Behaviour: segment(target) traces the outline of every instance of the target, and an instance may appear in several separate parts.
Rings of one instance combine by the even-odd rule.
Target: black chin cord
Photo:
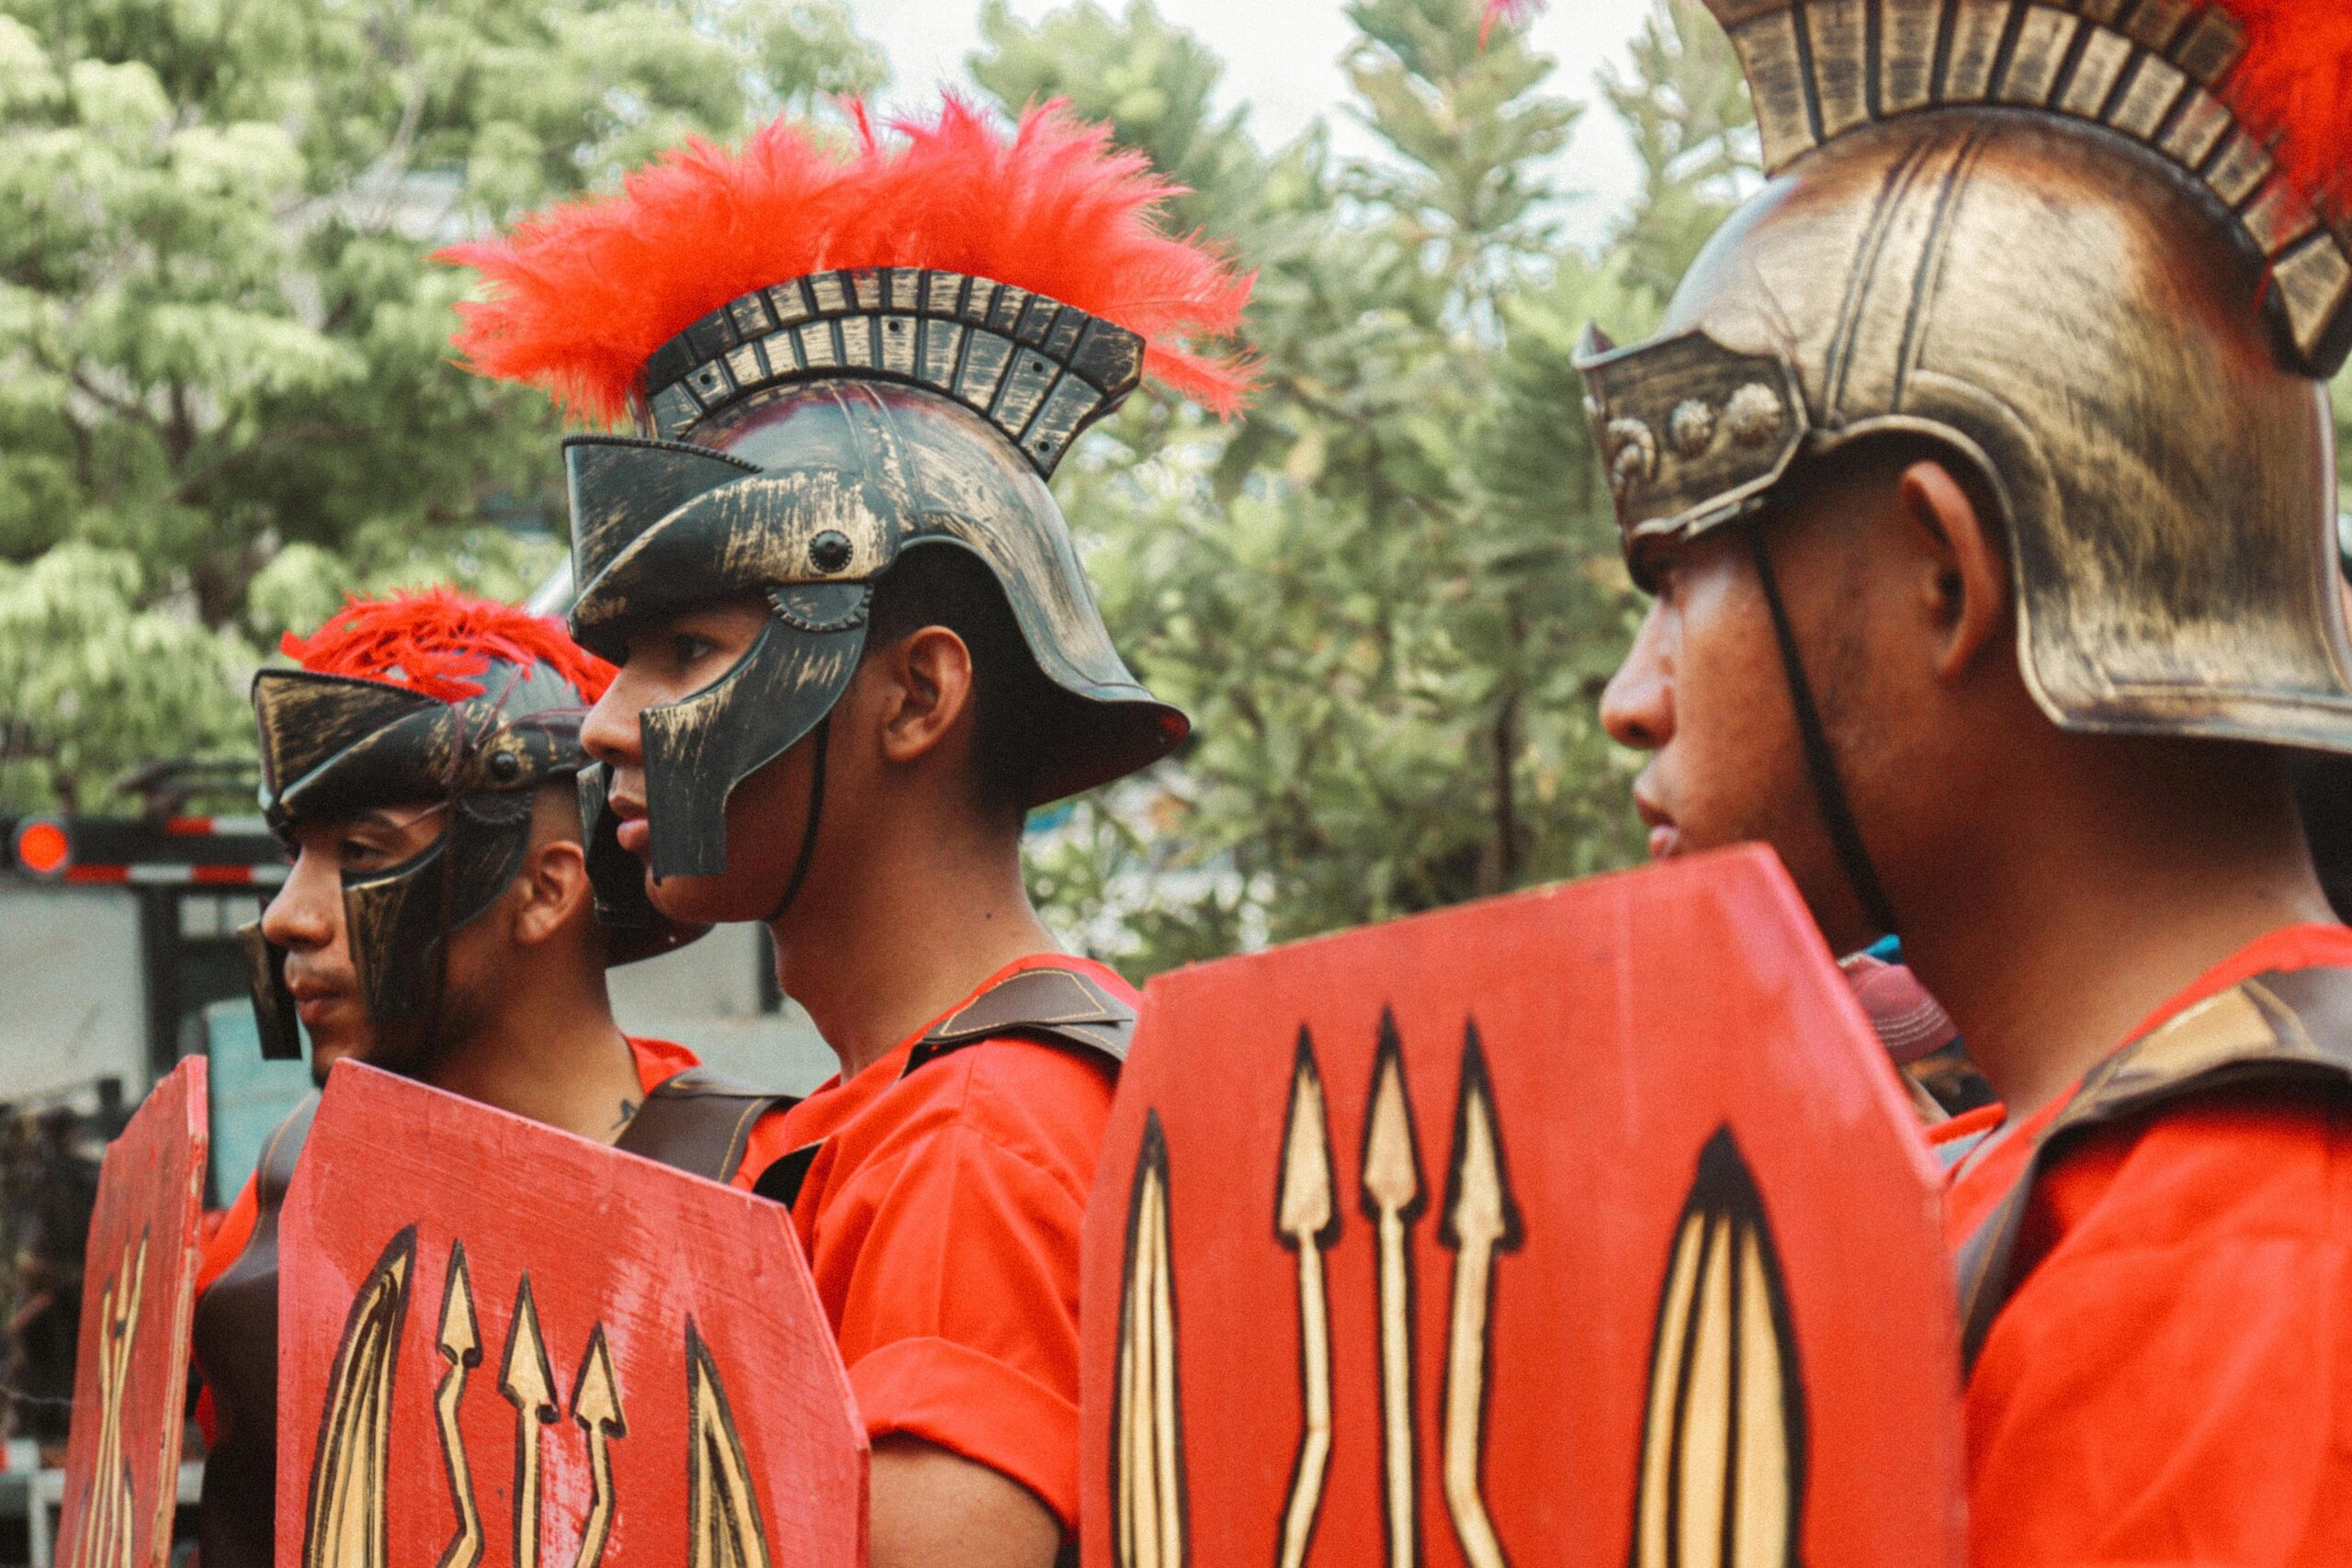
[[[818,725],[814,732],[815,750],[806,829],[794,870],[779,900],[765,918],[763,923],[774,924],[794,902],[810,868],[817,846],[824,800],[830,731],[830,713]]]
[[[1837,855],[1867,919],[1883,934],[1898,934],[1894,912],[1863,841],[1838,772],[1834,753],[1801,658],[1760,525],[1752,519],[1741,525],[1772,622],[1813,791]]]

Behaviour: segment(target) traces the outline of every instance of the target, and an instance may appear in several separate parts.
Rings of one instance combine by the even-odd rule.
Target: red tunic
[[[1976,1568],[2088,1564],[2352,1564],[2352,1107],[2341,1097],[2273,1089],[2213,1092],[2087,1135],[2042,1174],[2017,1247],[2016,1289],[1988,1333],[1965,1394],[1973,1562]],[[2273,932],[2227,960],[2154,1013],[2132,1038],[2263,971],[2352,965],[2352,929],[2311,925]],[[1959,1167],[1948,1194],[1948,1226],[1955,1246],[1985,1220],[2018,1178],[2052,1106]]]
[[[908,1071],[909,1055],[929,1024],[848,1081],[831,1080],[797,1106],[755,1128],[736,1184],[749,1188],[777,1159],[796,1155],[808,1164],[792,1207],[869,1437],[905,1433],[957,1453],[1023,1484],[1074,1532],[1079,1501],[1078,1450],[1080,1247],[1083,1213],[1112,1100],[1115,1075],[1107,1059],[1021,1038],[997,1038],[961,1047]],[[1012,974],[1046,964],[1080,970],[1130,1004],[1136,993],[1107,967],[1050,953],[1021,960],[992,976],[942,1019]]]

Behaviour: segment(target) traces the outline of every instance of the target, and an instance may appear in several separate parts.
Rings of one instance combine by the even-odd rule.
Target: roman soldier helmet
[[[307,640],[287,634],[280,646],[299,667],[262,669],[252,682],[262,765],[261,807],[273,829],[290,841],[297,826],[387,806],[433,803],[446,807],[446,821],[432,845],[397,866],[344,876],[346,937],[368,1015],[379,1022],[429,1019],[437,1006],[447,937],[489,908],[513,881],[529,844],[533,794],[545,784],[568,779],[586,763],[578,735],[586,710],[610,682],[611,668],[572,643],[559,622],[444,588],[369,602],[351,601]],[[609,963],[624,963],[679,946],[702,931],[662,918],[644,897],[641,883],[625,883],[617,905],[605,900],[605,886],[619,882],[608,869],[597,882]],[[292,1058],[300,1053],[292,1002],[284,980],[285,951],[265,940],[258,921],[243,928],[265,1055]],[[592,874],[613,857],[633,863],[610,836],[587,847]]]
[[[2352,195],[2340,170],[2352,139],[2352,11],[2303,0],[1706,0],[1736,45],[1756,106],[1769,184],[1725,223],[1683,280],[1657,338],[1622,350],[1592,333],[1579,363],[1629,560],[1639,581],[1650,547],[1758,516],[1783,479],[1847,444],[1890,431],[1931,438],[1976,472],[2007,525],[2023,678],[2043,711],[2067,729],[2215,738],[2352,752],[2352,648],[2335,580],[2335,452],[2324,384],[2352,348]],[[1862,901],[1893,927],[1838,786],[1758,529],[1749,528],[1826,817]]]
[[[1026,794],[1035,806],[1148,766],[1184,739],[1187,719],[1144,689],[1114,649],[1046,481],[1079,433],[1117,407],[1148,374],[1227,415],[1242,400],[1247,367],[1184,346],[1187,339],[1232,330],[1251,284],[1204,246],[1163,234],[1157,214],[1174,188],[1057,105],[1029,111],[1010,139],[952,97],[934,120],[898,122],[887,141],[858,114],[854,144],[837,151],[807,128],[777,121],[733,153],[696,141],[631,177],[618,197],[566,207],[520,225],[506,241],[445,252],[492,281],[493,299],[469,306],[458,344],[478,371],[537,384],[589,417],[633,420],[636,434],[574,436],[564,445],[573,517],[574,636],[616,661],[633,627],[696,603],[753,592],[772,612],[754,646],[712,686],[641,715],[653,875],[713,874],[726,868],[725,805],[738,783],[813,732],[817,768],[799,869],[805,873],[821,807],[824,726],[860,659],[875,583],[910,549],[959,548],[992,574],[1051,697]],[[582,777],[583,809],[603,810],[602,771]]]

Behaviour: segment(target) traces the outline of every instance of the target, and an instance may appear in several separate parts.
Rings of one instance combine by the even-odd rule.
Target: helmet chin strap
[[[1838,773],[1835,756],[1805,671],[1779,586],[1761,524],[1752,517],[1741,525],[1771,619],[1813,791],[1842,869],[1866,916],[1883,935],[1900,933],[1894,914],[1867,851]]]
[[[797,898],[811,865],[819,837],[824,800],[831,718],[829,714],[819,722],[813,733],[815,750],[805,830],[794,869],[779,899],[763,921],[769,925],[782,917]]]

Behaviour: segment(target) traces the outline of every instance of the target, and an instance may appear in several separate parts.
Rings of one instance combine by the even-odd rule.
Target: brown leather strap
[[[741,1166],[752,1130],[764,1114],[797,1104],[797,1099],[742,1084],[706,1068],[696,1067],[676,1074],[651,1091],[616,1143],[617,1148],[715,1181],[729,1182]]]
[[[1058,1044],[1106,1059],[1114,1068],[1125,1061],[1137,1018],[1135,1010],[1081,970],[1053,965],[1024,969],[991,987],[929,1031],[911,1051],[905,1072],[910,1074],[945,1054],[991,1038],[1016,1037]]]
[[[2100,1064],[2039,1137],[2023,1172],[1996,1209],[1962,1247],[1958,1258],[1964,1363],[1972,1369],[1998,1313],[2022,1281],[2016,1274],[2016,1247],[2038,1180],[2069,1148],[2095,1130],[2163,1110],[2190,1097],[2245,1088],[2314,1088],[2326,1091],[2352,1090],[2352,968],[2321,967],[2264,973],[2183,1011]]]

